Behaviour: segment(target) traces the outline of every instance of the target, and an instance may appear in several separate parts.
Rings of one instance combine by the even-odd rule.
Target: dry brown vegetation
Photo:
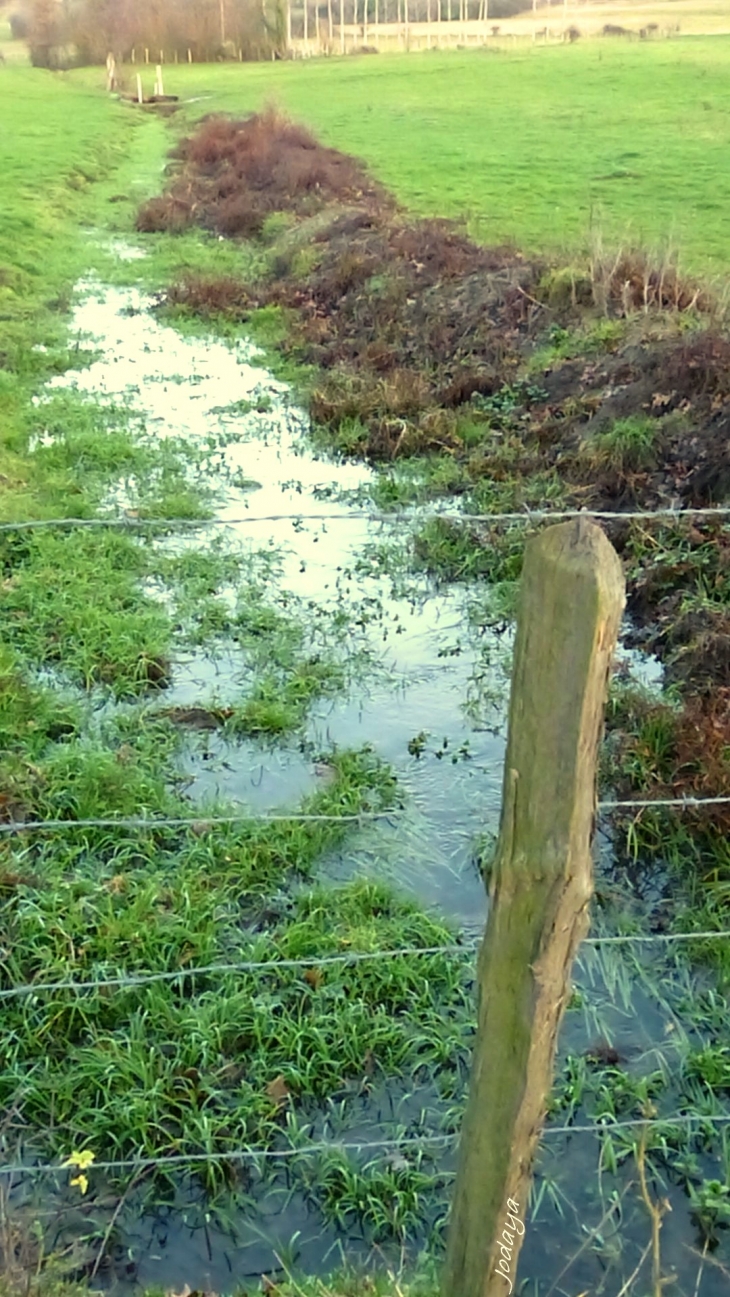
[[[195,224],[226,237],[249,236],[259,233],[268,214],[284,210],[303,215],[331,201],[370,203],[376,208],[391,202],[354,159],[318,144],[309,131],[268,109],[241,122],[215,116],[204,120],[196,136],[182,140],[173,155],[183,166],[166,194],[144,205],[138,214],[137,227],[142,232],[174,231]]]

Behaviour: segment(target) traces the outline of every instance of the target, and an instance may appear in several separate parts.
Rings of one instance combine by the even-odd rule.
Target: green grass
[[[326,142],[362,157],[413,212],[465,218],[479,238],[492,244],[507,240],[530,252],[583,253],[591,246],[591,230],[599,230],[607,246],[629,244],[662,250],[674,244],[686,266],[699,272],[722,271],[730,259],[730,241],[724,216],[730,194],[730,139],[727,128],[730,111],[730,39],[717,37],[652,43],[584,42],[572,47],[420,54],[271,65],[170,67],[169,89],[186,97],[205,95],[205,100],[185,110],[188,121],[212,111],[245,113],[272,99],[317,129]],[[97,70],[74,73],[71,80],[98,86],[101,73]]]

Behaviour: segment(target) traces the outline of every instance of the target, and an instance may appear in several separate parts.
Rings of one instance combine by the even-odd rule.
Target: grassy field
[[[365,159],[385,183],[414,212],[464,218],[477,239],[493,244],[511,240],[521,249],[571,257],[584,254],[598,238],[610,246],[633,245],[664,251],[672,245],[688,268],[705,273],[719,272],[730,263],[730,236],[725,215],[730,197],[730,40],[719,38],[626,45],[618,41],[522,51],[431,53],[289,64],[167,68],[166,90],[200,101],[185,110],[189,120],[212,111],[244,113],[271,99],[318,130],[324,140]],[[102,84],[99,70],[74,73],[73,80],[90,87]]]
[[[606,23],[622,26],[634,33],[652,23],[658,24],[660,29],[678,25],[684,35],[728,34],[730,30],[730,15],[724,0],[606,0],[602,3],[572,3],[565,8],[562,4],[540,4],[534,14],[531,10],[501,23],[502,30],[518,32],[547,26],[554,31],[561,31],[568,23],[574,23],[584,35],[593,35],[601,31]]]

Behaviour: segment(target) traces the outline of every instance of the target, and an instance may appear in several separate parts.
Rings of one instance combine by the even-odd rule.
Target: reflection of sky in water
[[[362,465],[325,463],[303,447],[304,415],[286,405],[286,388],[256,364],[256,348],[183,337],[148,314],[149,299],[136,291],[87,285],[72,327],[93,338],[101,355],[85,371],[60,377],[51,383],[126,402],[143,415],[148,432],[200,441],[223,434],[236,437],[221,448],[221,465],[250,483],[235,489],[227,477],[217,515],[232,519],[252,513],[286,515],[285,521],[232,524],[229,536],[259,549],[282,548],[281,585],[317,605],[376,610],[366,632],[387,673],[354,683],[347,696],[315,705],[303,739],[272,748],[254,742],[229,743],[217,732],[191,733],[184,765],[191,797],[220,798],[260,811],[295,806],[324,777],[315,756],[331,747],[369,744],[395,768],[407,797],[404,817],[358,831],[323,863],[324,874],[335,881],[363,873],[391,879],[473,931],[483,924],[487,899],[473,860],[475,836],[498,828],[504,748],[504,659],[511,637],[476,640],[465,633],[463,599],[457,592],[431,593],[421,602],[393,596],[389,580],[354,572],[364,545],[393,531],[363,520],[343,520],[349,508],[328,497],[327,491],[367,484],[371,471]],[[237,1221],[237,1239],[211,1223],[191,1229],[173,1212],[142,1213],[124,1234],[140,1265],[137,1278],[143,1283],[178,1284],[227,1292],[231,1283],[277,1271],[276,1253],[300,1231],[293,1258],[305,1270],[325,1272],[339,1264],[343,1243],[350,1260],[368,1256],[365,1243],[331,1228],[282,1177],[279,1190],[268,1189]],[[583,948],[575,981],[591,992],[587,1010],[567,1017],[560,1049],[579,1049],[602,1034],[619,1038],[640,1072],[657,1066],[650,1046],[678,1027],[670,1010],[625,967],[620,951],[598,955]],[[180,654],[166,704],[187,705],[239,699],[246,675],[244,659],[234,645],[214,652]],[[417,1089],[408,1097],[374,1094],[352,1110],[342,1134],[382,1139],[430,1108],[435,1127],[440,1100]],[[543,1161],[553,1175],[567,1174],[571,1186],[595,1176],[596,1142],[589,1136],[546,1145]],[[541,1225],[528,1231],[520,1274],[557,1272],[565,1236],[541,1209]],[[463,710],[478,663],[497,699],[489,728],[475,729]],[[625,653],[633,674],[649,685],[661,682],[660,665]],[[174,552],[221,531],[202,529],[194,537],[160,541]],[[676,1239],[691,1244],[685,1210],[675,1214]],[[229,408],[240,402],[263,403],[271,405],[267,412],[237,412]],[[591,1258],[576,1279],[587,1291],[596,1278]],[[423,731],[427,737],[420,757],[409,753],[408,743]],[[326,514],[331,521],[296,523],[298,513]],[[720,1289],[708,1273],[703,1297],[718,1297]],[[438,1161],[445,1172],[454,1169],[449,1152]],[[313,1134],[329,1134],[320,1113]],[[644,1221],[636,1232],[637,1248],[645,1245]],[[599,834],[599,852],[610,854],[609,842]],[[585,1227],[597,1223],[584,1203]]]

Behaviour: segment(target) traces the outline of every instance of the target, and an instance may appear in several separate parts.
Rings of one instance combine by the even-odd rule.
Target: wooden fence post
[[[609,674],[626,597],[620,560],[601,528],[583,517],[545,530],[527,542],[516,637],[500,835],[490,880],[491,908],[478,962],[478,1022],[469,1098],[464,1119],[442,1290],[444,1297],[505,1297],[512,1292],[526,1213],[533,1160],[551,1086],[555,1050],[575,953],[588,928],[588,905],[593,891],[592,846],[597,758]]]

